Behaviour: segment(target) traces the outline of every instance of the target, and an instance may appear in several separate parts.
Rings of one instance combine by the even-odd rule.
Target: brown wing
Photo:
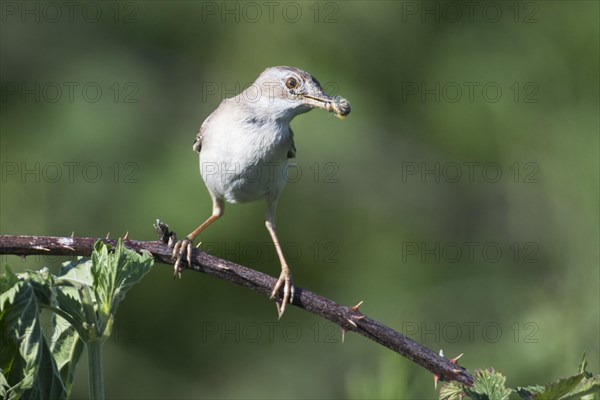
[[[293,138],[293,133],[290,128],[290,132],[292,137],[290,149],[288,150],[287,157],[290,158],[295,158],[296,156],[296,152],[297,152]]]
[[[202,144],[203,136],[206,130],[206,128],[211,117],[210,115],[202,124],[198,131],[195,139],[193,145],[193,150],[199,153],[200,153]]]

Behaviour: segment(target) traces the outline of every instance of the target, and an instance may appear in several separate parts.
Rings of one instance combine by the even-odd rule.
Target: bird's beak
[[[328,95],[321,91],[320,93],[316,94],[306,94],[302,95],[307,105],[316,108],[321,108],[331,112],[335,113],[336,117],[343,119],[350,113],[351,109],[349,102],[344,98],[340,96],[332,97]]]

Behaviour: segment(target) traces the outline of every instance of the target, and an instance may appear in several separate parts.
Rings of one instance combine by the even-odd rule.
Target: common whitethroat
[[[212,199],[212,215],[181,241],[176,242],[173,248],[174,276],[180,276],[183,269],[182,259],[187,252],[187,262],[191,267],[192,242],[203,230],[223,215],[225,202],[243,203],[266,199],[267,207],[265,225],[272,239],[281,264],[281,273],[272,291],[271,298],[275,298],[278,292],[283,288],[282,302],[276,301],[279,319],[284,314],[287,303],[293,302],[294,292],[291,271],[286,261],[276,233],[275,223],[277,202],[287,181],[287,171],[290,159],[295,157],[296,149],[290,124],[293,118],[316,108],[322,108],[342,119],[352,111],[347,100],[339,96],[332,97],[326,94],[317,80],[310,74],[297,68],[286,66],[279,66],[265,69],[253,84],[236,96],[222,101],[215,111],[210,114],[202,124],[194,141],[193,150],[199,153],[201,175]]]

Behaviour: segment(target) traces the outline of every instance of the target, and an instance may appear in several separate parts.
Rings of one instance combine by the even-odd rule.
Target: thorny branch
[[[296,286],[293,305],[324,318],[337,324],[342,328],[342,332],[352,331],[391,349],[425,368],[444,381],[455,381],[468,385],[473,385],[473,377],[462,367],[418,343],[394,330],[362,314],[357,306],[351,307],[338,304],[331,300]],[[0,254],[6,254],[26,256],[33,255],[90,256],[96,241],[100,240],[115,247],[117,240],[76,237],[18,236],[0,235]],[[268,297],[277,279],[266,274],[211,255],[195,249],[192,256],[192,270],[210,275],[262,293]],[[157,221],[156,229],[159,236],[159,241],[138,241],[125,238],[124,243],[126,247],[138,252],[147,251],[159,262],[172,265],[172,252],[168,245],[169,239],[174,239],[175,234],[169,230],[167,225]]]

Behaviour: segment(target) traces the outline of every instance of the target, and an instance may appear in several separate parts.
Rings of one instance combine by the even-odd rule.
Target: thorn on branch
[[[364,301],[362,299],[359,303],[352,307],[350,308],[354,311],[358,311],[357,312],[359,311],[359,307],[363,304]]]
[[[462,353],[457,356],[449,360],[451,364],[453,364],[458,365],[457,361],[465,354],[463,353]],[[434,387],[437,391],[437,385],[440,378],[437,374],[434,374]],[[459,369],[452,369],[451,372],[457,375],[463,372]],[[445,357],[442,349],[440,349],[439,354],[441,357]]]

